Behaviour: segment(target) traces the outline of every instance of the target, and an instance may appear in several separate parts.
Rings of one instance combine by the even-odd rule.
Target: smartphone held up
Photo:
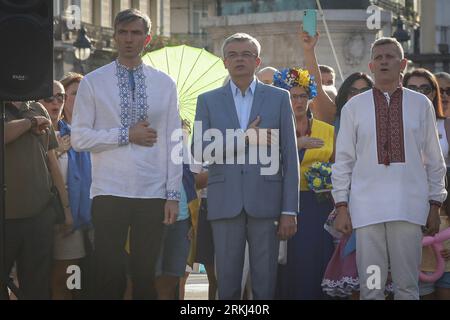
[[[311,37],[315,37],[317,30],[317,11],[312,9],[306,9],[308,10],[304,10],[303,21],[303,30],[308,33]]]

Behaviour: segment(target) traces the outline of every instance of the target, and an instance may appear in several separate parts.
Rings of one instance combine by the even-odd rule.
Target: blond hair
[[[64,87],[66,89],[73,83],[80,83],[83,78],[83,75],[73,72],[69,72],[64,75],[64,76],[60,81],[61,83]]]

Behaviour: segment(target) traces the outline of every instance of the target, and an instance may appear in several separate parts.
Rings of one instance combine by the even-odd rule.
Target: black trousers
[[[5,269],[1,270],[4,276],[9,277],[14,262],[16,262],[17,268],[17,274],[20,290],[24,299],[31,300],[51,299],[50,284],[50,280],[51,268],[53,260],[53,251],[55,216],[54,212],[50,208],[40,214],[30,218],[5,220]],[[0,299],[5,300],[9,298],[6,286],[2,283],[0,290]]]
[[[127,262],[125,247],[129,227],[130,229],[130,269],[133,286],[133,299],[157,299],[157,294],[154,286],[155,268],[161,245],[163,230],[164,207],[165,199],[134,199],[111,196],[98,196],[93,199],[92,211],[94,230],[94,248],[95,278],[94,299],[110,299],[119,300],[123,299],[126,286],[126,266]]]

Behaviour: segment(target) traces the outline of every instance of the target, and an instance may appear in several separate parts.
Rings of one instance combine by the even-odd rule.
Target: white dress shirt
[[[241,128],[241,129],[245,131],[249,124],[249,119],[253,102],[254,95],[257,81],[255,77],[243,95],[241,90],[236,86],[232,80],[230,80],[230,86],[232,93],[235,105],[236,110]]]

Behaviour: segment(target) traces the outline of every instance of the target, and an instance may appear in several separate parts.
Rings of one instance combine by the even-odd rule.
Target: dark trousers
[[[17,268],[17,275],[20,290],[23,299],[32,300],[51,299],[50,288],[50,277],[53,258],[54,225],[55,221],[55,215],[51,209],[31,218],[6,220],[5,225],[5,269],[1,270],[4,276],[9,277],[14,262],[16,262]],[[5,300],[9,298],[6,288],[3,284],[0,290],[0,299]]]
[[[154,287],[155,267],[162,241],[165,199],[134,199],[111,196],[98,196],[93,199],[92,212],[94,231],[95,286],[94,293],[94,299],[113,299],[118,300],[123,299],[126,286],[126,254],[125,247],[128,231],[130,227],[130,266],[133,299],[157,299],[156,291]]]

